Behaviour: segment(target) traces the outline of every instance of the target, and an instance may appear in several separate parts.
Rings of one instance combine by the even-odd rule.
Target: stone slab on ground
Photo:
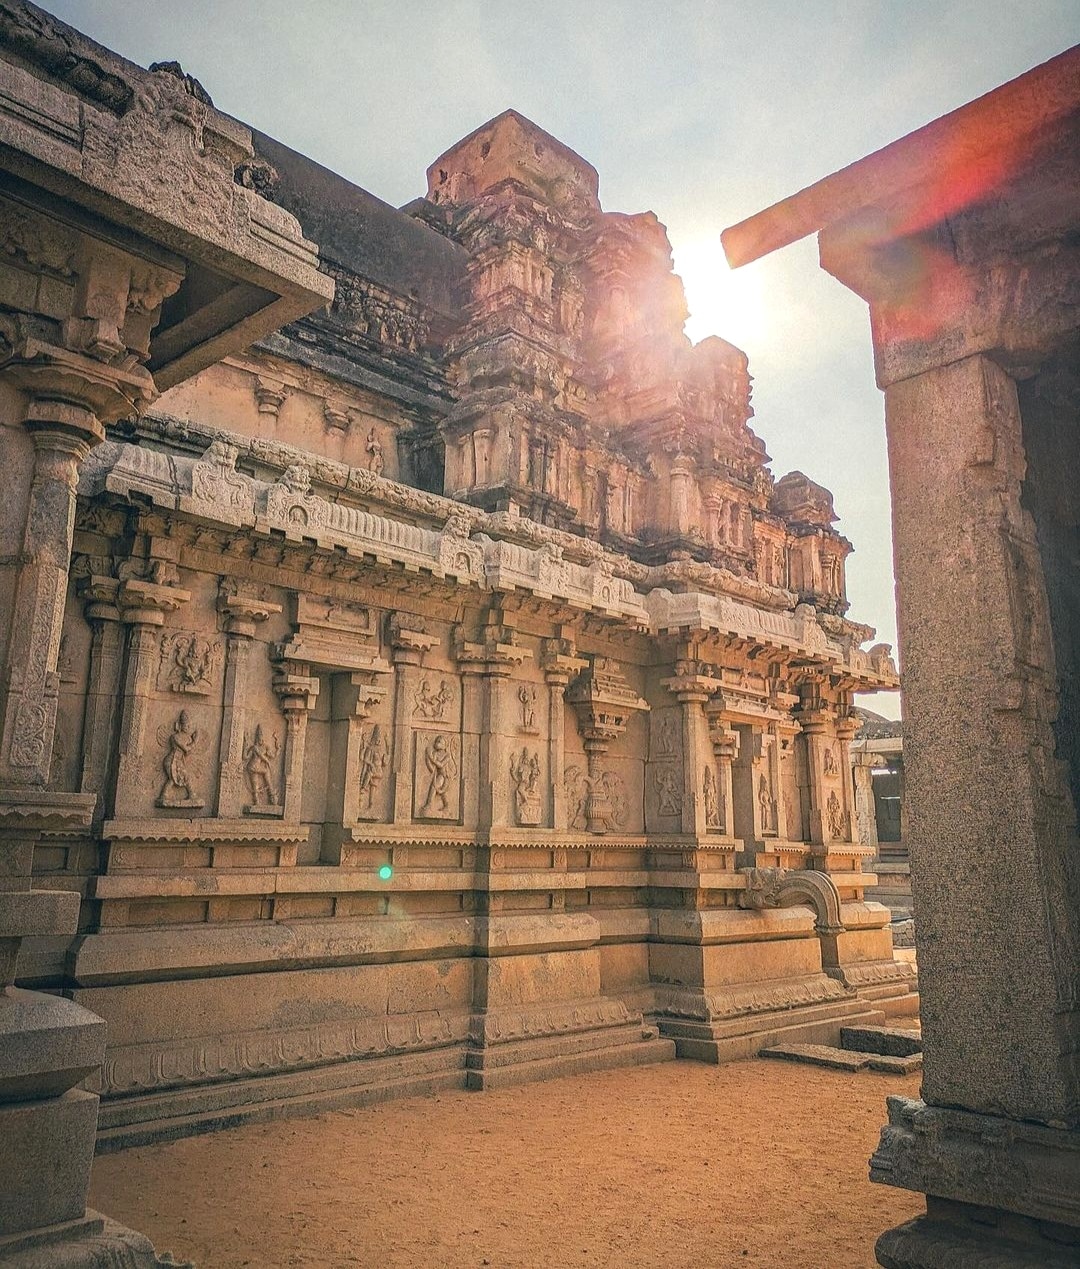
[[[897,1056],[876,1054],[871,1056],[869,1063],[869,1069],[877,1072],[895,1074],[910,1074],[922,1070],[923,1061],[921,1052],[904,1056]]]
[[[761,1056],[775,1058],[844,1070],[857,1071],[865,1069],[869,1065],[871,1055],[817,1044],[787,1044],[761,1050]]]
[[[900,1058],[922,1053],[922,1038],[920,1032],[912,1029],[876,1026],[845,1026],[840,1029],[840,1046],[848,1050]]]

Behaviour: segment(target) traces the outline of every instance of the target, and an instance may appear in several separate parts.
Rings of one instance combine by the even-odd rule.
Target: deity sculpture
[[[530,754],[525,746],[518,755],[512,756],[510,762],[510,772],[515,788],[515,806],[518,824],[522,826],[533,826],[539,824],[541,817],[540,772],[539,756],[535,753]]]
[[[272,764],[279,752],[279,738],[274,734],[272,745],[266,741],[261,724],[256,727],[254,739],[244,752],[245,768],[252,796],[252,805],[257,806],[274,806],[278,804]]]
[[[171,730],[163,727],[158,732],[160,742],[166,746],[167,752],[162,765],[166,778],[158,799],[158,804],[163,807],[190,805],[195,801],[191,786],[191,779],[188,769],[188,760],[198,741],[199,733],[191,724],[187,710],[181,710]]]
[[[427,794],[420,811],[420,816],[430,816],[445,817],[451,812],[450,793],[450,782],[457,772],[457,765],[451,741],[444,734],[437,734],[429,744],[425,752],[425,764],[430,774],[430,779]]]
[[[658,796],[657,811],[659,815],[680,815],[682,810],[682,801],[681,792],[678,787],[677,776],[674,768],[667,766],[656,768],[654,775],[654,781]]]
[[[712,765],[705,766],[703,784],[703,792],[706,826],[708,828],[720,828],[720,811],[718,783]]]
[[[527,685],[523,685],[519,688],[518,697],[521,707],[521,725],[523,729],[530,731],[535,728],[535,715],[536,689]]]
[[[367,439],[366,450],[369,456],[368,468],[375,476],[381,476],[384,469],[384,462],[383,447],[378,437],[376,429],[373,427],[370,431]]]
[[[665,715],[660,719],[657,730],[657,750],[659,755],[666,757],[675,756],[675,721],[670,713]]]
[[[823,760],[823,767],[824,775],[830,777],[837,775],[837,765],[834,753],[832,747],[826,747],[824,751]]]
[[[442,721],[445,716],[446,710],[453,698],[453,690],[445,679],[441,681],[439,690],[435,694],[431,690],[429,680],[425,678],[421,683],[416,693],[414,700],[416,712],[421,718],[432,721]]]
[[[192,632],[189,637],[177,636],[173,643],[173,658],[174,666],[169,682],[170,690],[182,692],[209,685],[213,666],[213,647],[209,641]]]
[[[826,814],[827,824],[830,836],[834,840],[843,838],[845,827],[845,817],[842,807],[835,790],[830,792],[826,807]]]
[[[773,806],[768,781],[763,772],[759,777],[758,786],[758,798],[760,817],[760,827],[762,832],[768,832],[773,826]]]
[[[359,755],[359,789],[364,809],[371,810],[373,802],[373,797],[382,779],[389,760],[389,743],[383,736],[379,725],[375,724],[361,740]]]

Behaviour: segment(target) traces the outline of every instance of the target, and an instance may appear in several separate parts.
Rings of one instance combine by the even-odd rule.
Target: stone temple
[[[34,1256],[35,1228],[140,1247],[138,1236],[84,1213],[91,1150],[166,1137],[251,1118],[445,1088],[478,1088],[680,1056],[720,1061],[781,1041],[835,1041],[841,1024],[915,1012],[913,966],[893,959],[888,909],[870,900],[852,778],[855,693],[898,685],[888,648],[846,613],[844,539],[827,489],[799,471],[775,479],[753,418],[746,355],[716,337],[692,347],[666,232],[654,215],[602,211],[594,168],[513,110],[485,124],[431,163],[426,196],[399,210],[222,113],[176,63],[138,69],[27,3],[0,2],[0,423],[0,971],[0,1140],[19,1145],[0,1162],[0,1247]]]

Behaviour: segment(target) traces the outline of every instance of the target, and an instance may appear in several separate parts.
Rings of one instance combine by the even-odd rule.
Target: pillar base
[[[1075,1231],[1077,1242],[1072,1264],[1080,1252],[1080,1131],[929,1105],[917,1100],[894,1096],[887,1098],[889,1119],[870,1163],[870,1180],[928,1194],[932,1200],[1021,1216],[1040,1223]]]
[[[877,1263],[885,1269],[1074,1269],[1080,1261],[1080,1231],[1019,1216],[995,1209],[928,1199],[928,1214],[883,1233],[875,1246]]]
[[[159,1257],[148,1238],[88,1209],[83,1218],[5,1238],[0,1240],[0,1264],[6,1269],[175,1269],[192,1269],[192,1262],[175,1260],[169,1256]]]

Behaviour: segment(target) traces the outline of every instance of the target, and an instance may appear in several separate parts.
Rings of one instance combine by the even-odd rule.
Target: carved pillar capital
[[[282,605],[269,601],[258,595],[241,590],[236,583],[223,585],[218,596],[217,606],[224,619],[224,626],[227,634],[239,638],[252,639],[258,626],[268,620],[270,616],[281,613]]]

